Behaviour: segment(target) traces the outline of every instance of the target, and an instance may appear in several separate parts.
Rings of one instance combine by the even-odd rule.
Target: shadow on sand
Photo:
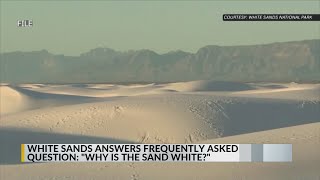
[[[320,114],[320,102],[300,101],[294,101],[290,100],[286,101],[267,99],[261,99],[253,101],[246,101],[245,99],[241,101],[233,104],[219,104],[224,107],[224,114],[222,115],[227,115],[227,118],[224,118],[223,125],[223,136],[231,136],[262,131],[274,129],[300,125],[312,123],[319,122]]]
[[[57,143],[66,144],[117,144],[136,143],[129,141],[109,138],[103,137],[99,137],[80,135],[76,135],[56,133],[29,130],[29,129],[5,128],[0,128],[0,165],[21,164],[20,160],[21,152],[20,153],[21,144],[59,144]]]

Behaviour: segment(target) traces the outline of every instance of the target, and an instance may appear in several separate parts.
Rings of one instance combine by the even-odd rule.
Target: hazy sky
[[[227,45],[254,44],[320,38],[320,22],[222,22],[222,14],[227,13],[320,13],[320,1],[262,1],[258,2],[250,1],[203,1],[199,2],[195,1],[104,1],[78,1],[64,2],[59,0],[50,2],[32,1],[1,1],[1,52],[21,50],[26,51],[46,49],[53,53],[71,55],[76,55],[97,47],[107,47],[123,51],[131,49],[150,49],[160,53],[179,49],[190,52],[195,52],[201,47],[208,45]],[[34,24],[32,28],[17,28],[17,21],[21,19],[32,19]]]

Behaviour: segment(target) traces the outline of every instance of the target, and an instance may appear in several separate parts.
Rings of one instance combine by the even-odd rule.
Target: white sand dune
[[[157,95],[136,96],[128,98],[115,99],[111,101],[103,102],[85,103],[85,104],[46,108],[14,114],[7,117],[2,120],[1,126],[33,128],[39,128],[56,132],[61,132],[70,131],[79,134],[105,136],[139,142],[150,142],[185,143],[233,135],[242,134],[308,123],[317,122],[320,116],[320,102],[310,101],[281,100],[256,98],[228,97],[210,96],[206,95],[163,94]]]
[[[89,102],[97,101],[101,101],[104,99],[99,99],[90,97],[74,95],[63,95],[41,92],[32,90],[33,87],[29,89],[24,87],[16,86],[0,86],[0,93],[1,97],[0,102],[0,111],[1,115],[6,115],[23,111],[35,109],[46,108],[58,106],[63,106],[73,104],[79,104]],[[39,88],[41,87],[36,87]]]
[[[69,85],[47,85],[42,88],[32,89],[34,88],[25,88],[36,92],[63,95],[80,96],[91,97],[104,97],[125,96],[129,96],[142,95],[146,93],[151,92],[151,94],[153,94],[152,92],[156,92],[159,87],[160,86],[155,86],[154,84],[140,85],[132,85],[128,86],[122,85],[115,85],[105,84],[107,85],[99,84],[73,84]]]
[[[255,88],[251,86],[251,85],[243,83],[233,82],[212,81],[201,80],[203,81],[180,82],[178,83],[171,83],[166,86],[166,88],[178,91],[186,92],[205,91],[236,91],[251,90]]]
[[[11,88],[7,86],[0,86],[0,112],[1,114],[5,114],[17,112],[27,108],[28,104],[27,102],[27,98],[18,92]]]
[[[296,84],[293,83],[289,84],[285,84],[280,88],[262,88],[261,89],[261,85],[257,85],[257,87],[260,87],[258,90],[252,90],[237,92],[236,92],[231,93],[237,96],[256,97],[284,99],[307,100],[311,100],[319,101],[320,99],[320,85],[310,84]]]
[[[213,177],[226,179],[261,179],[261,177],[271,177],[265,179],[309,179],[320,177],[320,173],[316,169],[320,164],[320,157],[314,148],[320,148],[320,126],[319,122],[320,114],[320,85],[309,84],[242,83],[203,81],[193,81],[180,83],[158,84],[115,85],[109,84],[79,84],[63,85],[27,84],[16,86],[0,85],[1,105],[0,144],[7,148],[1,149],[0,160],[1,179],[89,179],[168,179],[212,179]],[[18,158],[20,143],[290,143],[294,143],[294,163],[288,163],[121,163],[84,163],[54,164],[18,164]],[[15,174],[10,177],[11,172],[21,172]]]

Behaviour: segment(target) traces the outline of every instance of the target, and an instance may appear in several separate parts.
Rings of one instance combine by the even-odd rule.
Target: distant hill
[[[0,78],[1,82],[10,83],[92,83],[115,82],[168,82],[198,80],[204,80],[206,79],[224,81],[320,81],[320,40],[306,40],[301,41],[277,43],[258,45],[236,46],[216,46],[212,45],[201,48],[194,54],[181,51],[176,51],[163,54],[158,54],[150,50],[139,50],[135,51],[121,52],[106,48],[97,48],[77,56],[54,55],[45,50],[29,52],[17,52],[3,53],[0,60],[1,70]]]

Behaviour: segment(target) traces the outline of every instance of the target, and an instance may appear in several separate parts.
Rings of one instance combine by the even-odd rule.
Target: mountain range
[[[2,83],[112,83],[123,82],[127,83],[134,82],[172,82],[197,80],[242,81],[250,82],[265,81],[293,81],[297,82],[310,81],[320,81],[320,39],[316,40],[308,40],[255,45],[231,46],[221,46],[211,45],[200,48],[196,53],[190,53],[182,51],[174,51],[163,54],[159,54],[150,50],[134,50],[122,52],[107,48],[97,48],[76,56],[55,55],[46,50],[27,52],[23,52],[17,51],[13,52],[1,53],[0,65],[1,69],[0,79]]]

